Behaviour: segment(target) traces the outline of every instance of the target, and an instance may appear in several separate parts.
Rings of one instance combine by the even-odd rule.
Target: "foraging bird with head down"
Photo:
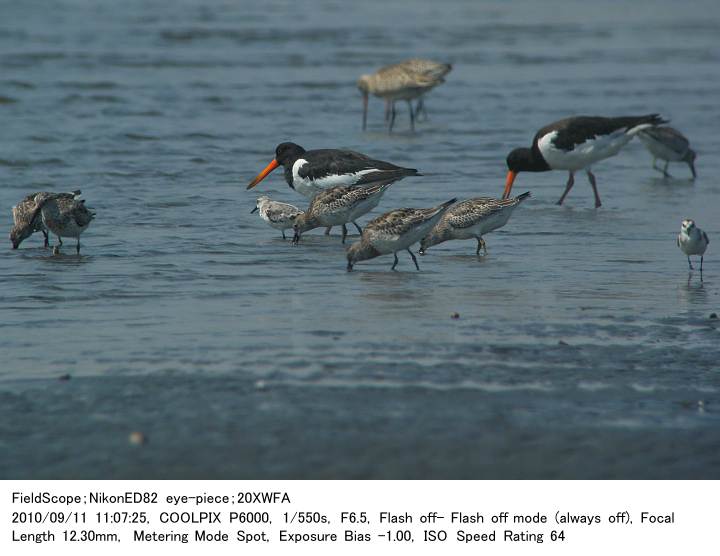
[[[403,208],[390,211],[374,219],[366,225],[359,241],[349,247],[347,251],[347,270],[351,271],[357,262],[371,259],[386,254],[394,253],[394,262],[390,270],[394,270],[398,263],[397,253],[405,249],[410,255],[418,271],[420,270],[416,257],[408,247],[421,240],[437,223],[445,212],[455,203],[456,199],[452,199],[436,207],[424,209],[410,208]]]
[[[541,128],[534,137],[531,147],[514,149],[507,157],[508,173],[503,198],[509,198],[514,182],[519,172],[543,172],[553,170],[568,170],[569,176],[565,190],[557,203],[561,205],[574,184],[574,172],[585,169],[594,193],[596,209],[602,205],[597,189],[595,177],[590,168],[595,162],[614,156],[639,132],[665,122],[657,113],[643,116],[616,117],[578,116],[562,119]]]
[[[419,254],[424,255],[429,247],[451,240],[476,239],[477,243],[476,255],[480,254],[482,248],[487,255],[487,250],[483,235],[502,227],[507,223],[515,208],[525,199],[530,197],[530,193],[526,192],[514,198],[508,199],[498,199],[487,197],[474,198],[459,202],[452,206],[426,236],[421,239]]]
[[[697,178],[694,162],[697,156],[695,151],[690,148],[689,140],[681,133],[677,130],[669,126],[659,126],[647,128],[641,131],[637,136],[653,156],[653,169],[661,172],[666,177],[671,177],[667,170],[670,161],[687,163],[690,169],[693,179]],[[657,159],[665,160],[665,165],[663,169],[656,167]]]
[[[395,102],[403,99],[408,105],[411,128],[414,132],[415,116],[424,110],[423,96],[438,85],[444,83],[444,77],[452,68],[451,64],[436,62],[431,60],[414,58],[399,63],[386,66],[371,74],[362,75],[357,82],[358,88],[362,94],[363,102],[363,131],[367,126],[368,101],[370,93],[386,101],[386,119],[388,123],[388,132],[392,131],[396,115]],[[411,101],[418,99],[417,109],[413,109]]]

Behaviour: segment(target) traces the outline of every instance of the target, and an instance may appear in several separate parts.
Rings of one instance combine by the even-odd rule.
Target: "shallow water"
[[[187,0],[168,8],[144,3],[5,3],[0,28],[0,230],[10,230],[10,207],[30,191],[80,189],[97,215],[76,258],[72,239],[58,258],[43,249],[40,235],[0,252],[0,442],[1,477],[718,477],[720,473],[720,321],[708,317],[720,312],[719,202],[720,9],[717,2],[607,4],[593,6],[562,2],[396,2],[369,3],[268,1],[261,5]],[[696,182],[683,165],[671,165],[672,180],[651,170],[651,158],[639,142],[594,167],[604,207],[593,209],[591,189],[581,174],[564,207],[555,206],[567,176],[562,173],[520,174],[514,192],[533,191],[505,228],[486,237],[490,255],[477,259],[473,240],[431,247],[416,272],[407,253],[391,273],[392,257],[377,258],[347,273],[339,237],[310,232],[296,249],[250,212],[259,193],[302,206],[305,200],[287,187],[279,170],[250,193],[244,185],[271,160],[277,143],[290,139],[308,148],[347,147],[421,171],[425,175],[395,183],[373,215],[401,206],[431,206],[455,196],[501,195],[508,150],[529,144],[536,129],[571,113],[618,115],[660,112],[689,136],[698,153]],[[430,118],[411,135],[403,106],[392,137],[383,131],[381,100],[371,99],[370,130],[360,132],[361,102],[353,81],[382,65],[416,55],[454,62],[452,74],[426,99]],[[704,275],[690,274],[675,241],[681,219],[692,216],[711,236]],[[151,442],[140,449],[128,447],[127,434],[143,430]]]

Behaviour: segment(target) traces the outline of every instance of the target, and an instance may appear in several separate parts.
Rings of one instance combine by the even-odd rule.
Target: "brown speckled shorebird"
[[[41,215],[36,212],[37,205],[34,198],[40,193],[53,194],[48,192],[36,192],[27,196],[15,206],[12,209],[13,221],[14,225],[10,233],[10,239],[12,243],[13,249],[17,249],[22,242],[36,232],[42,232],[44,239],[44,246],[46,249],[49,245],[49,238],[47,230],[43,223]],[[72,192],[56,194],[71,199],[81,194],[81,190],[76,190]]]
[[[487,255],[487,249],[482,235],[503,227],[507,223],[515,208],[525,199],[531,195],[527,192],[510,199],[498,199],[487,197],[482,197],[465,200],[454,205],[446,212],[436,226],[421,240],[419,254],[424,255],[428,248],[446,241],[454,239],[477,239],[477,246],[476,255],[480,254],[481,247]]]
[[[13,225],[9,235],[13,249],[17,249],[22,242],[36,232],[42,232],[44,237],[44,246],[46,249],[49,245],[48,234],[41,217],[32,218],[36,210],[35,197],[40,192],[36,192],[27,196],[21,201],[16,206],[12,207]]]
[[[296,218],[293,228],[295,232],[293,240],[294,245],[298,244],[302,233],[315,228],[342,225],[342,244],[347,236],[347,223],[352,222],[362,235],[362,230],[355,220],[377,206],[386,190],[393,184],[395,180],[368,185],[359,185],[347,187],[339,186],[328,189],[317,194],[311,202],[307,210]]]
[[[397,209],[386,213],[373,220],[367,224],[358,242],[350,246],[347,252],[347,271],[352,271],[353,267],[357,262],[374,258],[384,254],[394,253],[394,262],[390,270],[394,270],[398,262],[397,252],[407,249],[418,271],[419,266],[416,258],[409,247],[425,236],[437,223],[446,211],[455,203],[456,199],[452,199],[436,207],[424,209],[410,208]]]
[[[56,194],[41,192],[35,196],[36,208],[32,219],[40,215],[46,229],[56,235],[59,243],[53,249],[54,254],[59,254],[59,248],[62,244],[62,237],[77,237],[76,252],[80,254],[80,236],[87,228],[96,215],[85,206],[85,201],[66,194]]]
[[[358,80],[357,85],[363,96],[363,130],[366,129],[369,93],[386,100],[386,117],[389,133],[393,128],[396,114],[395,107],[395,100],[405,100],[408,104],[411,128],[414,132],[415,115],[411,101],[419,98],[444,81],[444,77],[453,67],[449,64],[443,64],[429,60],[417,59],[412,59],[384,67],[373,74],[362,75]],[[420,99],[416,112],[418,113],[424,108]]]

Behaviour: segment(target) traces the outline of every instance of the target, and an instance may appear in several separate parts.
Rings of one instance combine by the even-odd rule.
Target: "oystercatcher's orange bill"
[[[247,189],[250,189],[254,187],[275,169],[280,165],[274,158],[269,165],[260,173],[248,184]]]
[[[507,173],[505,189],[502,198],[505,199],[509,198],[512,187],[517,174],[518,173],[511,170]]]

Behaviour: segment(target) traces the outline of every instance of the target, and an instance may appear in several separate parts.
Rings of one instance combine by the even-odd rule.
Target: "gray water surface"
[[[179,2],[3,2],[0,26],[0,230],[10,230],[10,207],[31,191],[79,189],[97,213],[77,258],[70,239],[60,257],[43,249],[40,235],[0,251],[0,476],[5,478],[234,477],[433,478],[720,477],[720,321],[708,317],[720,311],[720,181],[720,72],[720,4],[708,2],[483,2],[211,2],[187,0]],[[571,114],[625,115],[660,112],[687,135],[698,152],[696,182],[684,165],[671,165],[672,179],[661,178],[639,141],[594,168],[604,206],[595,211],[590,187],[580,173],[564,207],[556,206],[566,173],[520,174],[514,192],[533,192],[505,228],[486,237],[490,255],[477,259],[473,240],[431,247],[416,272],[407,253],[391,273],[392,257],[377,258],[347,273],[339,234],[308,233],[296,249],[250,212],[259,194],[303,206],[307,201],[287,187],[279,170],[249,193],[244,187],[272,158],[276,144],[290,139],[308,148],[346,147],[419,170],[425,175],[395,183],[371,217],[400,206],[432,206],[451,198],[502,194],[506,155],[513,147],[528,146],[537,128]],[[430,118],[412,134],[402,105],[393,136],[384,133],[381,100],[371,99],[369,131],[361,133],[361,98],[354,84],[359,75],[414,55],[453,62],[454,70],[426,99]],[[711,237],[703,278],[689,273],[675,240],[682,218],[692,217]],[[150,440],[142,447],[128,445],[128,433],[138,430]]]

